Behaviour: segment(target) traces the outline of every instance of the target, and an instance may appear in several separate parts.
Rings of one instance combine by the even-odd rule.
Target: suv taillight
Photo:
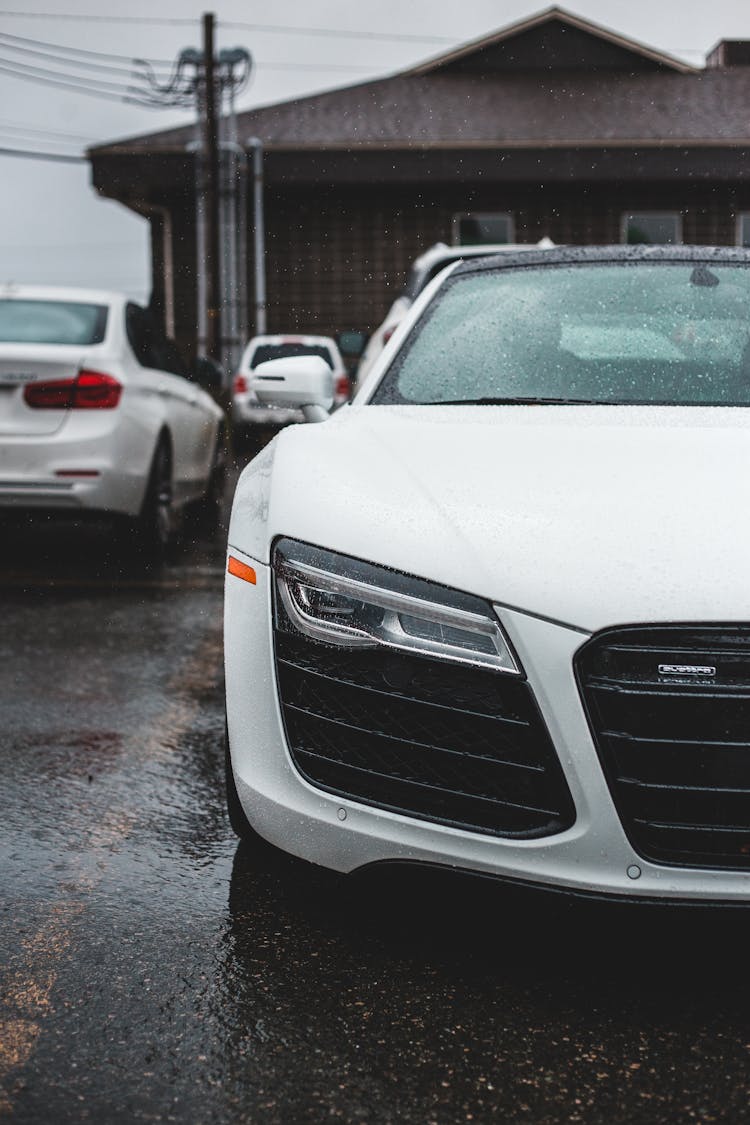
[[[112,376],[99,372],[82,369],[74,379],[60,380],[27,384],[24,390],[24,400],[28,406],[38,409],[112,409],[118,406],[123,388],[119,381]]]
[[[238,394],[245,394],[248,390],[248,382],[246,376],[238,372],[235,376],[233,384],[233,393]]]
[[[348,375],[342,375],[337,378],[335,386],[335,395],[338,397],[349,397],[351,389],[351,384]]]

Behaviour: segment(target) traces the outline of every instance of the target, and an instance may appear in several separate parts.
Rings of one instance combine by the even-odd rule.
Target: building
[[[238,117],[238,138],[260,137],[264,146],[269,331],[324,331],[375,327],[397,292],[415,255],[436,241],[480,240],[534,242],[547,235],[557,243],[606,243],[643,240],[750,245],[750,41],[721,41],[700,69],[554,8],[397,75],[245,112]],[[196,347],[197,299],[194,129],[189,126],[105,145],[89,151],[96,190],[149,218],[152,230],[154,303],[163,310],[168,329],[189,349]]]

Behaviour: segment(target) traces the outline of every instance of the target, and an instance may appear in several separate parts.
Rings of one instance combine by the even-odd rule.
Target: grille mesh
[[[708,626],[632,627],[608,631],[594,638],[578,653],[577,674],[599,756],[625,831],[637,851],[646,859],[679,866],[750,869],[750,625],[718,625]],[[659,671],[660,666],[687,669],[679,673]]]
[[[314,785],[337,794],[411,816],[501,836],[538,837],[560,832],[574,822],[574,806],[550,739],[527,684],[520,678],[385,649],[338,649],[320,644],[295,632],[281,611],[275,638],[278,685],[288,745],[296,768]]]

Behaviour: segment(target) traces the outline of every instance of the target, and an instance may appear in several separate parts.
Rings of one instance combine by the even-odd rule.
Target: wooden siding
[[[347,328],[374,329],[402,287],[412,260],[436,241],[451,242],[452,215],[465,211],[510,211],[515,217],[517,242],[535,242],[546,236],[559,244],[619,244],[622,212],[644,210],[680,211],[686,244],[734,244],[736,211],[750,210],[750,190],[700,184],[597,185],[535,184],[481,187],[414,185],[410,187],[273,189],[266,192],[268,331],[322,332],[328,334]]]
[[[624,211],[677,211],[681,214],[684,243],[730,245],[735,242],[737,213],[750,210],[750,184],[641,182],[628,184],[495,183],[486,185],[428,182],[393,185],[269,185],[266,190],[268,331],[333,333],[349,327],[369,331],[378,325],[403,285],[413,259],[437,241],[451,242],[453,214],[460,212],[496,211],[513,213],[517,241],[533,243],[546,236],[558,244],[618,244]],[[195,353],[197,330],[195,248],[195,220],[192,200],[183,193],[170,200],[175,326],[177,340],[190,355]],[[162,257],[158,219],[154,218],[153,260],[154,300],[161,304]],[[248,260],[248,294],[252,306],[253,266]]]

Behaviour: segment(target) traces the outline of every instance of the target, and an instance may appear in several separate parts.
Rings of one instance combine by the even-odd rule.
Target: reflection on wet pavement
[[[174,539],[167,565],[151,566],[133,550],[124,530],[107,520],[71,521],[54,517],[6,517],[0,517],[0,588],[35,590],[54,585],[55,589],[125,589],[146,585],[158,589],[205,585],[221,573],[223,558],[213,547],[192,534],[188,525]]]

